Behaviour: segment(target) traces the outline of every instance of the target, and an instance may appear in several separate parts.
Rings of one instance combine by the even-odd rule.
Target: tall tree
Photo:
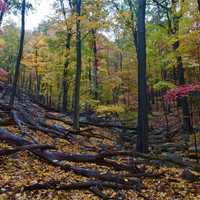
[[[97,32],[95,28],[94,27],[91,31],[93,39],[93,44],[92,46],[94,59],[93,62],[93,95],[95,99],[98,99],[98,94],[97,89],[98,91],[98,84],[97,73],[98,67],[97,69],[98,65],[97,49],[97,43],[96,39],[97,41],[96,35],[97,37]]]
[[[144,152],[143,153],[148,151],[148,119],[147,98],[147,89],[146,68],[146,33],[145,26],[146,0],[138,0],[138,13],[137,20],[138,18],[137,25],[137,42],[138,72],[138,130],[137,147],[137,151],[142,152]]]
[[[74,105],[73,103],[74,110],[73,125],[74,129],[79,129],[79,125],[80,109],[80,88],[81,74],[82,62],[81,45],[81,32],[80,28],[81,23],[80,19],[81,13],[82,0],[76,0],[76,55],[76,73],[75,82],[74,99]]]
[[[172,5],[171,10],[173,18],[171,22],[172,23],[171,28],[172,26],[172,30],[171,32],[177,39],[175,43],[173,45],[173,50],[176,52],[178,49],[180,45],[180,42],[178,34],[179,34],[180,24],[180,19],[182,16],[183,15],[182,10],[184,2],[184,0],[181,1],[177,0],[172,0]],[[192,131],[192,123],[190,117],[190,113],[188,101],[187,97],[185,97],[180,100],[183,116],[183,128],[184,132],[189,133]],[[176,57],[177,63],[178,77],[178,81],[179,85],[182,85],[186,83],[185,78],[184,65],[183,67],[182,57],[179,53]],[[177,10],[178,5],[180,7],[180,11],[178,13]]]
[[[176,72],[174,72],[174,78],[176,82],[177,81],[179,85],[182,85],[186,83],[185,76],[185,71],[182,60],[182,56],[179,51],[180,43],[179,35],[180,31],[180,25],[181,19],[184,15],[185,3],[187,3],[183,0],[179,1],[180,0],[167,0],[160,3],[160,2],[156,0],[152,0],[158,6],[163,9],[163,10],[166,14],[167,23],[168,27],[167,26],[169,36],[175,38],[175,42],[172,45],[173,52],[176,57],[176,63],[174,67],[174,71],[178,71],[176,76]],[[190,133],[192,130],[192,123],[190,118],[190,114],[189,105],[187,97],[185,97],[180,100],[180,105],[182,110],[183,122],[183,129],[185,133]]]
[[[62,112],[65,113],[67,112],[68,102],[68,83],[67,79],[69,62],[69,57],[71,46],[72,35],[72,31],[71,24],[70,26],[68,22],[67,24],[67,14],[65,9],[64,2],[63,0],[59,0],[62,12],[66,25],[67,30],[66,39],[65,49],[66,53],[66,57],[64,62],[63,79],[62,84],[63,90],[62,107]],[[72,4],[70,0],[68,1],[71,12],[72,12]]]
[[[7,5],[8,1],[9,0],[0,0],[0,27],[1,27],[3,20],[3,18],[5,14],[5,12],[8,8],[8,3]]]
[[[12,92],[10,98],[10,106],[13,106],[16,94],[17,86],[18,81],[20,72],[20,67],[23,51],[24,44],[25,30],[25,18],[26,4],[26,0],[22,0],[21,11],[21,32],[20,36],[19,49],[16,62],[15,71],[14,79],[12,88]]]
[[[197,0],[198,5],[198,9],[200,13],[200,0]]]

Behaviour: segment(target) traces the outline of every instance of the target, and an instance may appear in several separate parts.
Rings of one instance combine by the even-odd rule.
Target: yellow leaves
[[[125,110],[123,106],[119,105],[99,105],[96,110],[97,114],[102,115],[102,114],[105,115],[110,115],[116,113],[120,114],[121,113],[125,112]]]
[[[88,22],[87,27],[90,29],[97,29],[99,26],[100,28],[100,26],[99,22],[95,21],[90,21],[92,22]]]
[[[2,38],[0,38],[0,49],[4,48],[6,44],[4,39]]]
[[[175,86],[172,82],[166,81],[161,81],[157,82],[157,83],[153,85],[153,88],[157,91],[163,90],[164,88],[164,90],[169,89],[171,89],[175,87]]]
[[[36,48],[39,48],[47,46],[46,38],[42,37],[39,37],[41,38],[37,38],[39,39],[35,45],[38,47]]]
[[[84,16],[78,16],[77,19],[81,21],[87,20],[86,19],[86,17]]]
[[[116,76],[110,76],[109,79],[104,80],[104,88],[110,91],[111,91],[120,85],[122,82],[121,78]]]
[[[130,12],[128,11],[122,11],[121,13],[120,11],[120,16],[123,18],[129,18],[130,16]]]

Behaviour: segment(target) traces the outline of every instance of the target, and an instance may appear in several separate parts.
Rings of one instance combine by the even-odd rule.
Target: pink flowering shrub
[[[193,84],[187,84],[180,86],[177,87],[169,90],[167,92],[164,96],[165,101],[170,102],[175,101],[182,98],[187,96],[193,93],[198,92],[200,93],[200,83],[197,83]]]
[[[4,0],[0,0],[0,11],[1,11],[5,12],[8,8],[7,4]]]

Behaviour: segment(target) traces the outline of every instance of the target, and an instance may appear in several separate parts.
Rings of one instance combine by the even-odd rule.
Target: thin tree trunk
[[[138,28],[137,43],[138,63],[138,130],[137,147],[137,151],[142,152],[147,152],[148,150],[148,116],[147,95],[147,90],[146,69],[146,38],[145,21],[146,1],[147,0],[139,0],[138,2],[139,6],[138,15]]]
[[[132,0],[128,0],[128,3],[131,15],[132,26],[131,27],[132,31],[133,41],[136,49],[136,53],[137,51],[138,44],[136,43],[138,43],[137,36],[137,31],[134,18],[134,6]],[[138,56],[138,53],[137,54]]]
[[[3,18],[5,14],[5,10],[2,10],[0,13],[0,28],[2,26]],[[8,0],[4,0],[4,3],[7,7],[9,3],[8,4]]]
[[[24,44],[25,30],[25,14],[26,4],[26,0],[24,0],[22,1],[21,16],[21,33],[20,38],[19,51],[17,57],[16,65],[15,68],[15,72],[13,84],[12,91],[10,98],[10,106],[13,106],[16,94],[17,86],[18,81],[20,72],[20,65],[22,57]]]
[[[98,63],[97,52],[96,35],[96,31],[97,30],[93,29],[90,31],[92,32],[93,40],[93,54],[94,58],[93,65],[93,94],[95,99],[97,100],[98,98],[98,94],[97,89],[98,91],[98,85],[97,72],[98,68],[97,70]]]
[[[182,109],[183,121],[183,126],[184,132],[188,133],[188,134],[192,132],[193,128],[192,127],[192,123],[191,123],[189,106],[187,97],[180,99],[181,109]],[[177,5],[179,2],[178,0],[172,0],[172,8],[173,18],[173,22],[170,22],[174,25],[172,30],[171,33],[172,35],[176,35],[178,33],[179,29],[180,21],[180,17],[177,17],[177,13],[176,9]],[[178,81],[179,85],[181,85],[185,84],[185,80],[184,69],[181,55],[178,55],[176,59],[177,61]],[[177,40],[173,45],[173,50],[175,51],[179,48],[180,44],[180,42],[178,38]],[[183,3],[182,1],[181,3]]]
[[[180,102],[182,110],[183,118],[183,128],[186,133],[191,133],[193,129],[190,117],[190,113],[188,101],[187,97],[185,97],[181,99]],[[177,58],[178,72],[178,76],[179,84],[181,85],[185,84],[184,70],[182,61],[182,57],[180,56],[178,57]]]
[[[63,76],[62,85],[63,92],[62,101],[62,112],[65,113],[67,112],[68,102],[68,90],[69,86],[67,80],[67,75],[69,63],[69,55],[71,47],[72,31],[70,27],[69,29],[67,22],[66,22],[67,32],[66,43],[65,48],[66,52],[66,56],[64,64]],[[60,4],[62,11],[65,22],[66,21],[67,21],[67,18],[64,4],[63,0],[60,0]],[[69,2],[69,6],[72,11],[72,6],[70,0]]]
[[[198,9],[200,13],[200,0],[197,0],[198,5]]]
[[[67,112],[68,100],[67,102],[68,92],[68,88],[67,77],[67,73],[69,62],[69,53],[71,45],[71,41],[72,35],[70,31],[67,33],[66,48],[66,54],[67,52],[66,59],[64,64],[63,79],[63,92],[62,107],[62,112],[65,113]]]
[[[76,3],[76,13],[77,17],[76,22],[76,39],[77,57],[76,75],[75,81],[75,85],[74,100],[74,110],[73,125],[74,129],[79,129],[79,125],[80,109],[80,90],[81,72],[82,65],[81,44],[81,35],[80,24],[81,6],[82,1],[81,0],[77,0]]]
[[[30,72],[28,82],[28,94],[31,95],[32,95],[32,76]]]
[[[4,15],[4,11],[1,11],[0,14],[0,28],[2,25]]]
[[[40,94],[40,81],[41,83],[40,79],[41,79],[39,74],[38,71],[38,50],[36,47],[35,52],[35,62],[36,64],[35,68],[36,82],[36,99],[39,100]]]
[[[35,70],[36,76],[36,97],[38,101],[40,97],[40,90],[41,86],[40,88],[41,78],[39,74],[38,75],[38,71],[37,66]]]

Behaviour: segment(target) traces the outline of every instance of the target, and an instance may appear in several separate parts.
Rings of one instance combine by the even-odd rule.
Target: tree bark
[[[128,3],[131,15],[132,24],[131,28],[132,32],[133,42],[134,43],[137,55],[138,55],[137,50],[138,45],[137,42],[138,44],[137,37],[137,31],[135,23],[134,15],[134,11],[133,4],[132,0],[128,0]]]
[[[93,94],[95,99],[97,100],[98,98],[98,91],[97,93],[98,87],[97,72],[98,68],[97,70],[98,63],[97,54],[97,50],[96,35],[96,31],[97,30],[93,29],[90,31],[92,32],[93,42],[93,54],[94,58],[93,65]]]
[[[81,72],[82,65],[81,44],[81,33],[80,26],[81,6],[82,2],[81,0],[77,0],[76,3],[76,13],[77,17],[76,22],[76,39],[77,57],[76,75],[75,81],[75,85],[74,100],[74,109],[73,124],[73,128],[75,129],[79,129],[79,125],[80,111],[80,90]]]
[[[38,49],[36,46],[35,51],[35,68],[36,82],[36,98],[39,102],[40,92],[40,85],[41,79],[40,81],[41,78],[38,72]]]
[[[182,108],[183,124],[183,129],[185,133],[191,133],[193,129],[190,117],[190,113],[188,101],[187,97],[185,97],[180,100],[181,110]],[[176,10],[177,4],[180,2],[177,0],[172,0],[171,13],[172,11],[173,19],[173,26],[170,26],[174,28],[171,30],[171,34],[174,35],[178,34],[179,31],[180,19],[182,12],[180,16],[177,16],[177,12]],[[178,81],[179,85],[183,85],[186,83],[184,69],[182,61],[182,57],[183,56],[179,55],[176,57],[177,65]],[[173,45],[173,49],[175,52],[179,48],[180,44],[179,38],[177,38],[177,40]],[[183,3],[182,0],[181,3]],[[181,4],[180,6],[182,6]]]
[[[68,102],[68,88],[69,86],[67,80],[68,71],[69,61],[69,55],[71,47],[72,31],[70,27],[69,28],[67,23],[66,21],[67,34],[66,39],[65,51],[66,49],[66,56],[64,64],[63,76],[62,85],[63,92],[62,101],[62,112],[65,113],[67,112]],[[65,22],[66,20],[67,22],[67,18],[65,8],[63,0],[60,0],[60,4],[62,11]],[[69,6],[72,11],[72,6],[70,0],[69,2]]]
[[[198,5],[198,9],[200,13],[200,0],[197,0]]]
[[[137,147],[137,151],[145,153],[148,151],[148,117],[147,96],[147,90],[146,69],[146,45],[145,20],[146,0],[139,0],[138,2],[139,6],[138,11],[138,26],[137,45],[138,65],[138,130]]]
[[[67,112],[68,100],[67,101],[68,97],[68,89],[67,76],[67,72],[69,64],[69,53],[71,46],[71,41],[72,35],[71,31],[68,31],[67,35],[66,44],[66,59],[64,64],[63,79],[63,92],[62,107],[62,112],[65,113]]]
[[[2,25],[4,15],[4,11],[1,11],[0,14],[0,28]]]
[[[190,117],[190,112],[189,108],[188,99],[187,97],[183,97],[180,101],[181,106],[182,110],[183,120],[183,129],[187,134],[192,133],[193,127],[192,128],[192,123]],[[178,57],[177,57],[178,73],[178,80],[180,85],[186,84],[185,83],[184,68],[183,69],[182,57],[180,56]]]
[[[20,72],[20,67],[23,51],[24,44],[25,30],[25,16],[26,4],[26,0],[24,0],[22,1],[21,16],[21,31],[20,40],[19,49],[18,53],[17,58],[15,69],[15,73],[14,78],[12,92],[10,98],[10,106],[13,106],[15,99],[16,94],[17,86],[18,81]]]

